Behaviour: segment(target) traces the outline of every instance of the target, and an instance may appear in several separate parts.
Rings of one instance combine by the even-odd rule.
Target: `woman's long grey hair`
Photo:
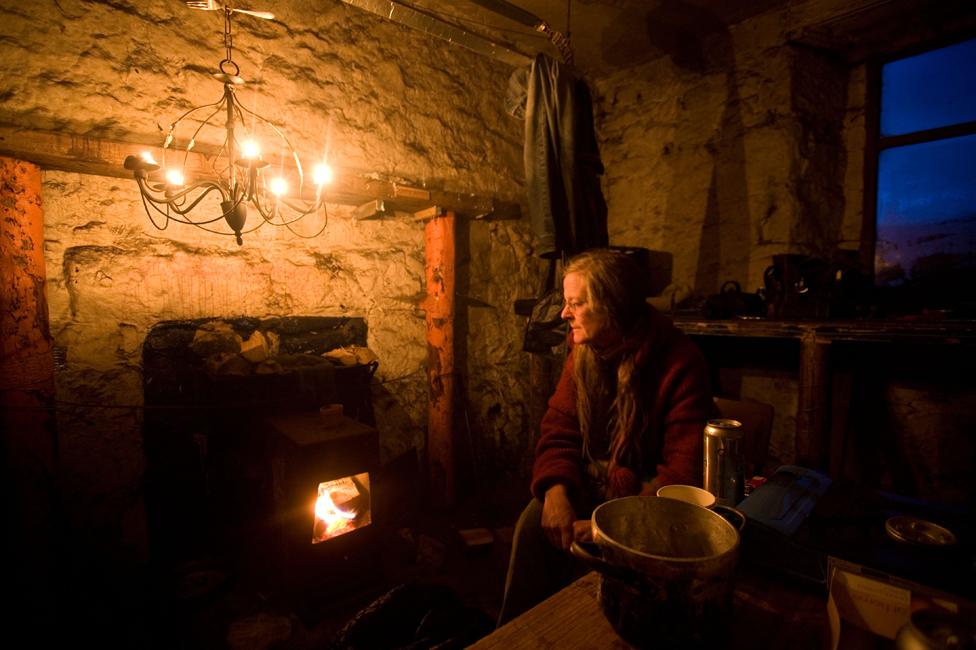
[[[633,258],[625,253],[608,249],[593,249],[573,258],[565,265],[564,274],[575,273],[580,275],[586,290],[589,307],[594,313],[605,317],[609,335],[610,345],[599,349],[587,344],[577,345],[574,349],[574,377],[577,389],[578,414],[584,443],[584,453],[588,458],[594,427],[605,427],[610,437],[610,468],[622,464],[638,467],[641,456],[641,435],[648,421],[648,414],[640,399],[639,375],[636,371],[635,356],[648,325],[648,310],[646,303],[649,280],[647,274]],[[607,374],[615,369],[615,380]]]

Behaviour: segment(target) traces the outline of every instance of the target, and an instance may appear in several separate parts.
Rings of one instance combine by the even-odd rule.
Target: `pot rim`
[[[741,534],[730,522],[720,515],[706,508],[674,499],[649,495],[645,496],[635,495],[608,500],[595,508],[591,516],[591,525],[595,532],[599,532],[599,538],[594,534],[594,542],[599,544],[604,540],[611,545],[641,558],[647,558],[673,564],[690,564],[713,560],[719,560],[737,552],[741,542]],[[734,534],[734,543],[726,550],[720,553],[709,555],[693,557],[678,557],[659,555],[638,550],[625,545],[607,534],[599,526],[596,521],[597,512],[610,504],[630,499],[666,499],[690,508],[706,511],[708,515],[717,518]]]

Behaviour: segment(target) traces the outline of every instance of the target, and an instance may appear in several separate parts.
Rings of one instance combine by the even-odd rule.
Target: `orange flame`
[[[364,474],[359,477],[351,477],[320,483],[318,489],[318,494],[314,507],[315,518],[312,542],[317,543],[346,533],[370,523],[368,488],[363,487],[363,481],[368,486],[368,474]]]

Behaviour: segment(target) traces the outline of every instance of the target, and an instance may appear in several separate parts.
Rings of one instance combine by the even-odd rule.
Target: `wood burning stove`
[[[324,420],[317,410],[269,417],[265,421],[271,446],[270,460],[274,501],[275,555],[279,564],[278,578],[290,592],[322,595],[337,587],[348,588],[350,583],[370,576],[378,538],[374,489],[376,473],[379,467],[379,442],[377,429],[346,417]]]
[[[322,357],[329,350],[366,345],[366,325],[360,318],[293,317],[286,319],[235,319],[216,322],[212,319],[159,323],[149,332],[143,350],[146,414],[144,425],[147,514],[153,560],[162,571],[180,573],[184,566],[212,562],[226,564],[238,577],[258,580],[262,585],[321,590],[369,571],[357,566],[376,536],[375,475],[378,470],[378,432],[373,427],[370,381],[377,364],[338,366]],[[256,331],[279,341],[279,353],[258,365],[248,366],[231,354],[233,374],[214,373],[212,360],[228,356],[223,350],[202,356],[199,332],[206,327],[251,341]],[[346,416],[324,421],[318,409],[324,404],[340,404]],[[320,496],[333,502],[319,506],[320,517],[315,516],[315,500]]]

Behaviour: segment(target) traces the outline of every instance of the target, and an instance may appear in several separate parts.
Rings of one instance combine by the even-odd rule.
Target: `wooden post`
[[[830,341],[819,338],[815,332],[810,331],[803,334],[800,343],[800,357],[798,403],[796,426],[796,455],[798,464],[817,470],[827,470],[828,459],[827,444],[827,418],[829,387],[828,372],[828,356]]]
[[[54,392],[54,369],[45,290],[45,270],[43,244],[43,213],[41,203],[41,171],[36,165],[0,156],[0,404],[5,446],[11,454],[27,454],[33,462],[49,470],[53,469],[55,450],[51,412]]]
[[[454,347],[455,293],[455,213],[448,211],[427,221],[425,225],[426,279],[426,297],[422,306],[426,314],[427,335],[429,398],[427,453],[430,495],[433,504],[450,508],[455,503],[455,447],[453,422],[454,416],[455,368]]]
[[[46,299],[40,168],[34,164],[0,156],[0,443],[0,456],[5,466],[0,468],[4,521],[12,559],[7,579],[20,600],[11,616],[28,616],[44,630],[47,624],[55,624],[55,544],[57,540],[55,500],[56,439],[53,410],[54,390],[54,369]]]

